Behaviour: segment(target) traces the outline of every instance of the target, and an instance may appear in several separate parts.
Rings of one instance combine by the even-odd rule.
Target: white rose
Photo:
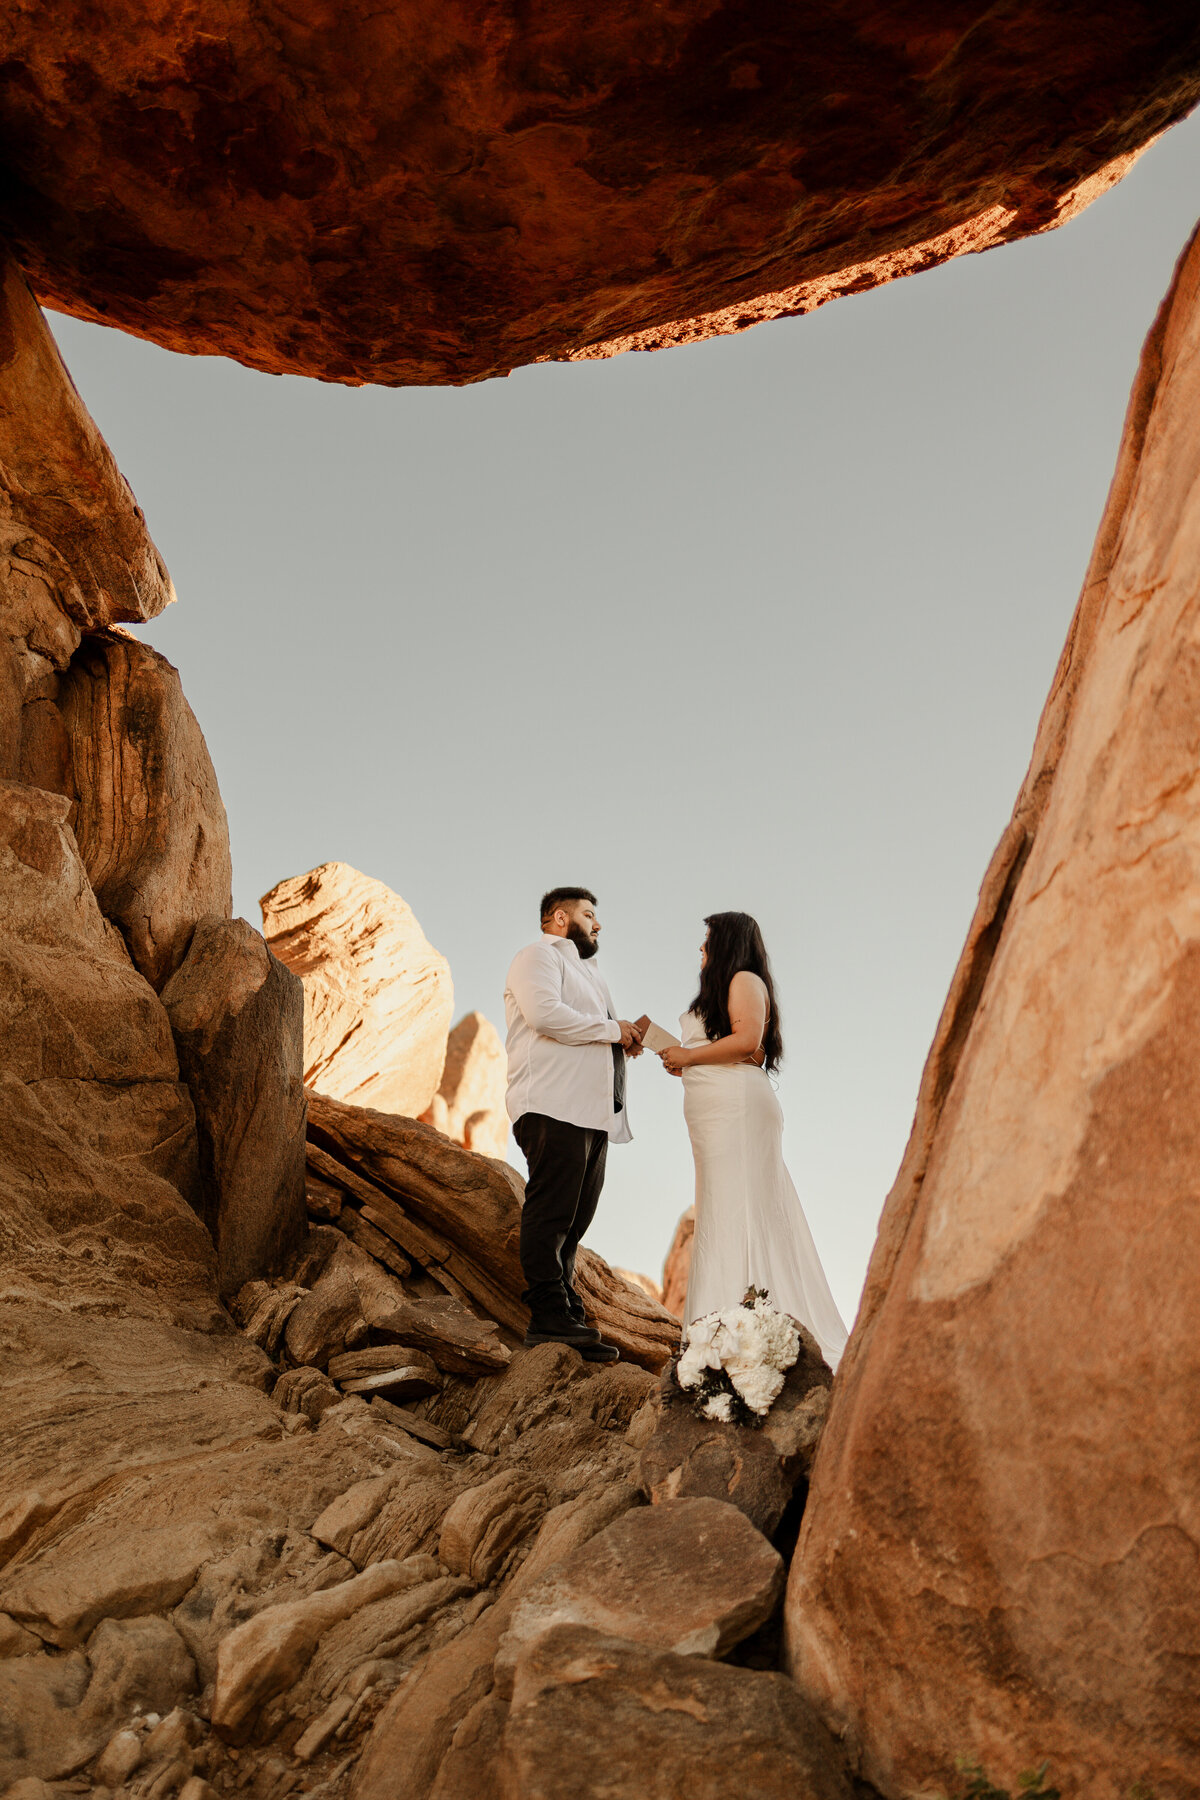
[[[705,1416],[716,1421],[728,1423],[731,1419],[732,1403],[732,1397],[727,1391],[710,1396],[704,1403],[703,1412]]]

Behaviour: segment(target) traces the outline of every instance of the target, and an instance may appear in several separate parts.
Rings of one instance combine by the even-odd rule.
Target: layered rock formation
[[[342,5],[335,26],[320,9],[230,0],[204,14],[62,0],[53,13],[11,8],[0,31],[0,125],[6,164],[0,219],[47,304],[136,331],[174,349],[231,355],[257,367],[355,382],[464,382],[540,359],[677,343],[787,313],[1061,222],[1119,176],[1139,150],[1200,97],[1200,22],[1183,0],[1065,9],[1028,0],[1008,4],[773,5],[683,0],[669,9],[598,9],[570,0],[528,10],[502,0],[408,0],[400,9]]]
[[[509,1122],[505,1106],[507,1067],[504,1046],[494,1026],[479,1011],[465,1015],[449,1034],[440,1086],[423,1118],[446,1136],[482,1154],[504,1159],[508,1150]]]
[[[513,1168],[450,1144],[437,1131],[416,1121],[346,1106],[313,1093],[309,1105],[309,1161],[314,1175],[339,1192],[346,1209],[337,1222],[359,1245],[386,1262],[390,1254],[418,1264],[444,1290],[513,1332],[523,1333],[529,1316],[520,1298],[525,1285],[518,1252],[523,1183]],[[627,1283],[595,1253],[583,1247],[576,1264],[576,1286],[596,1322],[629,1359],[655,1371],[662,1369],[679,1344],[678,1323],[645,1292]]]
[[[274,954],[304,982],[305,1082],[324,1095],[416,1119],[429,1108],[441,1081],[454,999],[449,964],[428,942],[409,906],[384,884],[340,863],[330,863],[277,884],[261,901],[265,936]]]
[[[1200,1719],[1190,1662],[1198,1625],[1194,1571],[1200,1524],[1193,1396],[1200,1382],[1200,1150],[1196,1047],[1200,1034],[1200,820],[1196,720],[1200,713],[1200,432],[1200,240],[1192,239],[1144,351],[1107,509],[1022,792],[992,864],[927,1067],[907,1156],[886,1208],[858,1323],[841,1369],[787,1598],[791,1662],[798,1682],[888,1796],[945,1783],[958,1753],[974,1754],[1002,1781],[1048,1758],[1065,1796],[1117,1800],[1137,1790],[1176,1800],[1195,1793]]]

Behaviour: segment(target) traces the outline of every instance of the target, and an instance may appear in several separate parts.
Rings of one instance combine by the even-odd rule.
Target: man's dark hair
[[[543,896],[540,908],[540,920],[544,924],[557,907],[565,903],[584,900],[595,906],[597,902],[596,897],[591,891],[581,887],[558,887],[550,890]]]

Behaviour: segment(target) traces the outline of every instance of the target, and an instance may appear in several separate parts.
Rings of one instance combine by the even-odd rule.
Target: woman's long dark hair
[[[708,916],[707,960],[701,972],[699,990],[691,1006],[704,1025],[707,1038],[712,1042],[731,1033],[728,999],[731,982],[735,974],[746,969],[762,979],[767,989],[769,1010],[764,1039],[765,1067],[769,1072],[779,1066],[783,1052],[780,1018],[771,970],[760,928],[753,917],[743,912],[723,912]]]

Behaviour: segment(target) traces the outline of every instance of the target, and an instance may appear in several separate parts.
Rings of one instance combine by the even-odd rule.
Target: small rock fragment
[[[343,1380],[340,1385],[345,1393],[370,1395],[381,1394],[398,1398],[422,1398],[438,1392],[441,1384],[436,1366],[431,1359],[419,1352],[408,1352],[401,1359],[393,1355],[391,1367]]]
[[[116,1732],[109,1740],[96,1766],[95,1777],[97,1783],[113,1789],[123,1786],[142,1761],[143,1755],[143,1740],[136,1731],[125,1728]]]
[[[308,1762],[323,1749],[355,1706],[357,1696],[346,1693],[336,1697],[308,1727],[294,1745],[293,1754],[298,1761]]]
[[[443,1521],[438,1554],[443,1564],[454,1573],[465,1575],[482,1585],[492,1581],[513,1546],[539,1523],[547,1508],[547,1497],[541,1484],[516,1470],[505,1470],[480,1485],[461,1494],[448,1510]]]

